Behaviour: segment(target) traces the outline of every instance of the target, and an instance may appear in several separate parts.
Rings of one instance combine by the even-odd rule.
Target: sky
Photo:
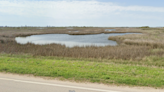
[[[163,27],[164,25],[164,0],[0,0],[0,26],[85,26],[106,27],[138,27],[142,26],[159,27]]]

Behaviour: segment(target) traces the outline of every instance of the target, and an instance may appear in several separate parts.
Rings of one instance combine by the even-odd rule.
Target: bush
[[[148,26],[141,26],[143,27],[139,27],[142,28],[151,28]]]

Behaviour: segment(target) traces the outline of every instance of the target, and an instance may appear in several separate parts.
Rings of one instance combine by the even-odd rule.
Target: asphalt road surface
[[[53,80],[48,78],[44,78],[36,77],[28,75],[20,75],[10,74],[0,73],[0,92],[164,92],[164,90],[162,89],[144,88],[138,87],[133,88],[127,87],[107,86],[102,84],[84,83],[79,83],[64,81]]]

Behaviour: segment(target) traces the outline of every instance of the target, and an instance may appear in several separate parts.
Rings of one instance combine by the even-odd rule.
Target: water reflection
[[[116,31],[116,29],[105,29],[105,31],[111,32],[112,31]]]
[[[111,34],[102,34],[86,35],[76,35],[60,34],[48,34],[38,35],[34,35],[26,37],[17,37],[15,38],[16,42],[21,44],[25,44],[29,42],[29,43],[40,44],[40,45],[47,44],[55,43],[65,45],[67,47],[71,47],[78,46],[82,47],[83,46],[92,46],[90,45],[99,46],[105,46],[109,45],[112,46],[116,46],[117,44],[117,42],[110,40],[108,40],[108,37],[113,36],[123,35],[130,34],[135,34],[133,33],[113,33]]]
[[[78,31],[67,31],[70,32],[80,32]]]

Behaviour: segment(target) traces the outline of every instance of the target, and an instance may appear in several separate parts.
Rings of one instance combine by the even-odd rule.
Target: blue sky
[[[111,2],[123,5],[137,5],[150,6],[154,6],[161,7],[159,6],[163,7],[164,5],[164,0],[96,0],[94,1],[105,2]],[[63,1],[61,0],[27,0],[30,1]],[[90,1],[88,0],[75,0],[78,1]],[[72,0],[64,0],[67,1],[74,1]],[[95,0],[91,0],[93,1]]]
[[[53,26],[94,26],[107,27],[105,26],[112,27],[120,27],[124,26],[128,27],[139,26],[148,26],[157,27],[164,26],[164,0],[0,0],[0,26],[26,26],[24,25],[31,26],[48,26],[46,25]]]

